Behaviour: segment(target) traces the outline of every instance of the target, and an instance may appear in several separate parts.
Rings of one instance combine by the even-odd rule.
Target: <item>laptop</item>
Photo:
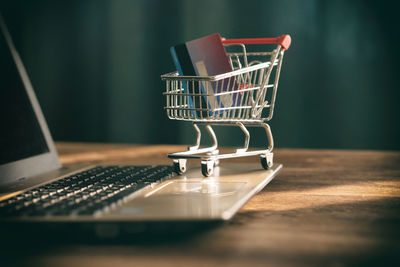
[[[212,176],[204,178],[200,168],[190,168],[186,173],[178,175],[172,166],[161,165],[141,166],[89,166],[76,170],[61,166],[51,135],[26,71],[4,21],[0,14],[0,68],[1,74],[0,85],[0,218],[0,222],[42,222],[46,223],[61,222],[129,222],[192,221],[222,221],[231,219],[238,210],[253,196],[267,185],[281,169],[282,165],[275,163],[271,169],[265,171],[259,163],[231,164],[222,162],[220,167],[216,167]]]

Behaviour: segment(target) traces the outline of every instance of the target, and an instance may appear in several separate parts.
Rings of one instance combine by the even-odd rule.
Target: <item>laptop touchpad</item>
[[[228,196],[235,194],[239,190],[247,183],[243,182],[225,182],[208,180],[202,181],[179,181],[175,180],[168,183],[146,194],[146,197],[150,196],[171,195],[199,196],[213,196],[217,197]]]

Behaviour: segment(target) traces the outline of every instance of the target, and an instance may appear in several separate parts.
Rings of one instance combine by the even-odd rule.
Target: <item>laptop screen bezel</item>
[[[28,178],[43,173],[54,170],[61,167],[55,146],[40,106],[22,61],[14,45],[1,13],[0,14],[0,33],[5,39],[15,64],[20,77],[22,81],[27,94],[35,116],[37,120],[49,151],[44,153],[0,165],[0,184],[12,183],[21,179]]]

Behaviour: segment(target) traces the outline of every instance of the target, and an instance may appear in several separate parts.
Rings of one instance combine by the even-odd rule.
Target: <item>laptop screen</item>
[[[0,165],[22,159],[45,153],[49,151],[45,138],[41,129],[26,91],[22,80],[4,36],[0,30]]]

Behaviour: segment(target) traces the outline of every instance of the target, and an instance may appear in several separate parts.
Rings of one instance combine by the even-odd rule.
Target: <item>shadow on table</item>
[[[149,245],[180,242],[190,239],[219,227],[223,222],[216,221],[202,222],[178,222],[169,221],[167,222],[143,222],[109,223],[105,222],[99,223],[70,223],[66,224],[62,223],[24,223],[1,225],[1,229],[0,233],[3,241],[2,246],[7,242],[7,247],[13,244],[18,245],[30,245],[50,245],[55,244],[60,245],[78,244],[82,245],[103,244]]]
[[[60,248],[83,247],[101,248],[104,247],[140,247],[144,249],[154,247],[185,246],[184,244],[193,242],[207,232],[212,231],[224,223],[218,222],[147,222],[145,223],[77,223],[63,224],[59,223],[39,224],[24,224],[0,225],[0,234],[1,238],[0,249],[0,257],[2,262],[2,266],[26,266],[27,259],[34,258],[54,250],[58,251]]]
[[[179,258],[183,253],[188,257],[201,257],[215,259],[222,256],[228,262],[244,263],[248,261],[262,265],[267,261],[281,265],[334,266],[399,266],[399,233],[400,217],[398,212],[400,203],[400,197],[333,204],[282,210],[272,210],[242,211],[227,223],[206,222],[202,223],[186,222],[175,222],[132,224],[61,224],[13,225],[6,228],[2,226],[1,241],[2,246],[0,250],[2,262],[11,263],[1,265],[30,266],[36,262],[58,259],[70,259],[78,261],[84,255],[88,258],[120,257],[134,261],[141,255],[150,258],[155,255],[164,257],[168,260]]]

